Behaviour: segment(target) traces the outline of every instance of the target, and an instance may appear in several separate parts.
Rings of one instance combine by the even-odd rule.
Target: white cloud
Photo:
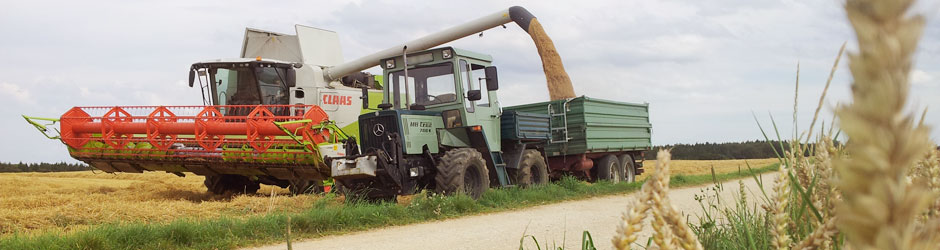
[[[3,82],[0,85],[0,93],[12,97],[20,102],[27,103],[32,103],[32,99],[30,97],[30,93],[28,90],[24,89],[17,85],[9,83]]]
[[[910,78],[911,83],[915,85],[937,86],[937,82],[933,76],[933,75],[929,73],[919,69],[911,70]]]

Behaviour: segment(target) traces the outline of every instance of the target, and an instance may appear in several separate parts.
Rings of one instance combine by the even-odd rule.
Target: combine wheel
[[[308,180],[303,180],[297,179],[299,180],[288,180],[289,184],[288,188],[293,195],[307,194],[311,193],[316,194],[324,193],[324,189],[321,182]]]
[[[623,173],[622,180],[631,183],[635,181],[635,164],[634,160],[632,156],[628,154],[621,154],[618,158],[621,164],[621,173]]]
[[[595,161],[596,175],[597,176],[596,180],[606,180],[612,183],[619,183],[622,179],[623,174],[622,170],[621,165],[618,158],[614,155],[607,155]]]
[[[348,184],[336,182],[334,186],[338,193],[344,195],[346,203],[367,202],[386,202],[393,203],[397,202],[397,194],[389,190],[384,190],[380,188],[372,181],[361,181]]]
[[[227,194],[251,194],[256,193],[259,188],[260,190],[260,184],[250,180],[247,176],[235,175],[219,175],[215,176],[206,176],[204,183],[208,191],[218,195]]]
[[[521,187],[526,187],[548,183],[549,181],[548,169],[544,159],[538,151],[534,149],[529,149],[524,151],[522,160],[518,169],[509,169],[508,173],[515,183]]]
[[[465,194],[475,199],[480,198],[485,191],[489,188],[489,176],[485,161],[482,156],[477,150],[470,148],[458,148],[446,152],[437,165],[437,174],[435,177],[436,187],[438,192],[449,195],[454,194]]]

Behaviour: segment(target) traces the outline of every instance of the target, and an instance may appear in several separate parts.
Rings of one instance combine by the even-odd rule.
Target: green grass
[[[416,195],[409,205],[383,203],[379,204],[361,203],[343,204],[330,197],[321,199],[308,210],[298,213],[276,213],[244,219],[225,217],[201,220],[183,219],[167,223],[153,223],[133,222],[106,224],[75,232],[50,232],[33,235],[14,234],[0,239],[0,249],[223,249],[285,242],[288,217],[290,217],[291,238],[308,238],[387,226],[400,225],[484,213],[503,211],[584,198],[627,193],[638,189],[643,183],[586,183],[570,177],[551,184],[526,189],[512,188],[494,189],[489,191],[476,201],[464,196]],[[750,170],[716,175],[672,176],[671,187],[692,186],[751,176],[752,174],[769,172],[777,169],[776,164]]]

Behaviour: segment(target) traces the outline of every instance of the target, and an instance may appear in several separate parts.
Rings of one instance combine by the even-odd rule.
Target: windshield
[[[408,103],[423,105],[425,106],[452,102],[456,101],[456,95],[454,77],[453,64],[448,62],[431,66],[420,67],[408,70],[408,81],[409,85],[407,91]],[[404,70],[389,73],[389,78],[392,83],[393,102],[394,106],[403,107],[405,103],[406,90],[401,87],[405,82]]]
[[[285,83],[286,69],[270,67],[256,68],[246,67],[220,68],[210,68],[210,75],[215,85],[218,99],[218,105],[256,105],[260,104],[271,105],[285,105],[289,103],[288,88]]]

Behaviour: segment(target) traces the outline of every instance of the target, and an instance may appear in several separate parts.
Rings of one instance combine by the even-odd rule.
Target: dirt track
[[[384,228],[335,236],[330,236],[303,241],[296,241],[293,245],[294,249],[518,249],[520,240],[523,235],[535,236],[542,248],[564,245],[565,249],[580,249],[582,232],[586,230],[590,232],[598,249],[608,249],[612,247],[610,243],[620,219],[621,213],[634,195],[621,195],[604,197],[539,206],[525,209],[409,225]],[[690,187],[672,190],[669,196],[673,204],[685,213],[691,213],[693,220],[701,209],[699,203],[692,198],[701,191],[702,187]],[[739,186],[736,180],[725,183],[722,199],[728,200],[739,192]],[[758,186],[752,177],[743,180],[748,191],[748,197],[760,197]],[[765,185],[765,190],[769,193],[774,174],[765,174],[761,178]],[[647,223],[638,242],[645,243],[652,230]],[[537,249],[530,238],[526,238],[525,249]],[[256,249],[286,249],[285,244]]]

